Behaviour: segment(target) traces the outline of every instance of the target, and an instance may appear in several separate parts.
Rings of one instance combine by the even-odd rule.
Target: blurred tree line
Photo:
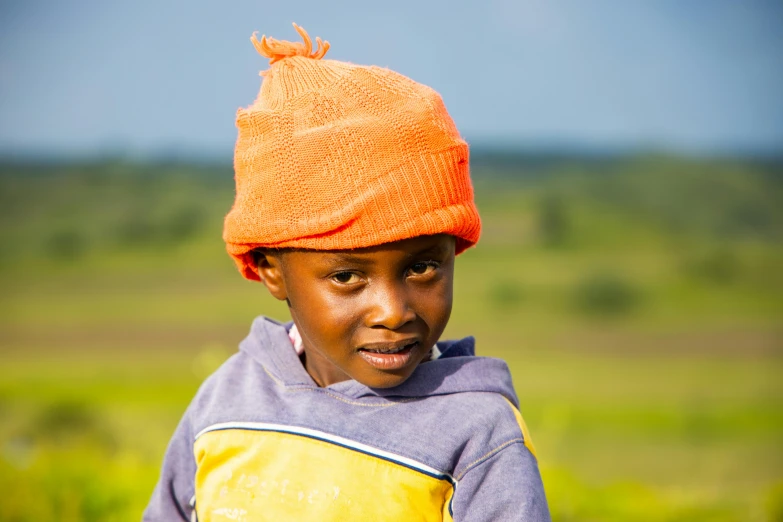
[[[691,236],[723,242],[750,241],[777,243],[783,239],[783,160],[692,159],[664,156],[596,156],[520,155],[478,152],[472,161],[472,174],[479,196],[497,190],[508,190],[509,186],[524,190],[536,222],[536,241],[544,248],[585,248],[602,235],[600,230],[580,230],[572,208],[588,206],[603,214],[657,228],[662,234],[683,237]],[[121,161],[104,161],[79,164],[0,163],[0,233],[3,239],[2,262],[37,252],[54,254],[62,260],[75,259],[89,251],[116,248],[153,248],[189,241],[210,229],[228,211],[233,197],[233,174],[229,165],[143,164]],[[731,255],[724,252],[705,262],[705,273],[718,278],[730,276]],[[519,242],[532,241],[520,236]]]

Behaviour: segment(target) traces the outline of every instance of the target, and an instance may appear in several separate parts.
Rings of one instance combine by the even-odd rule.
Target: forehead
[[[349,262],[364,264],[372,264],[386,262],[396,262],[423,256],[446,257],[454,254],[455,240],[452,236],[441,234],[430,236],[421,236],[371,247],[348,250],[331,250],[327,251],[295,250],[285,252],[283,258],[285,263],[298,265],[301,263],[315,265],[325,265]]]

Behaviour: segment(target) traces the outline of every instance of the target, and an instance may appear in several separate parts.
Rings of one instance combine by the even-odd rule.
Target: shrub
[[[546,246],[554,247],[563,245],[567,241],[571,228],[566,206],[562,198],[555,195],[548,195],[542,199],[539,209],[538,226],[538,231],[541,242]]]
[[[85,236],[77,230],[71,229],[66,230],[58,230],[53,232],[45,241],[44,249],[46,255],[52,256],[61,261],[73,261],[81,257],[88,250],[88,242]]]
[[[574,292],[574,300],[578,310],[591,315],[615,316],[627,314],[639,305],[640,295],[637,289],[627,280],[617,274],[607,271],[600,271],[588,275],[576,288]]]

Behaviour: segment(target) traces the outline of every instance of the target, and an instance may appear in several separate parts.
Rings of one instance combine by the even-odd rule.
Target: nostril
[[[414,320],[416,316],[412,308],[405,303],[395,303],[387,302],[376,307],[373,312],[367,318],[367,325],[373,328],[380,329],[396,330]]]

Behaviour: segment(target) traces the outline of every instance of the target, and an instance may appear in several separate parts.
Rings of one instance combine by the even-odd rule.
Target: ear
[[[272,296],[279,300],[286,300],[288,296],[283,275],[281,254],[272,253],[268,251],[263,252],[256,252],[256,260],[258,271],[261,281],[267,288]]]

